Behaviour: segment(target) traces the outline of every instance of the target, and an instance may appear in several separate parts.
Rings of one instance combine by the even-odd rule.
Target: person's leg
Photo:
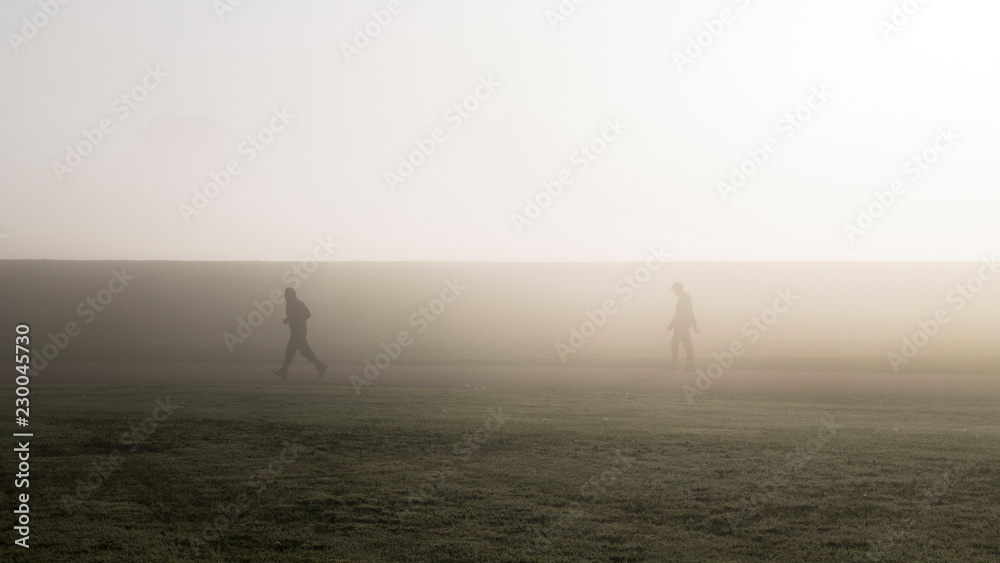
[[[293,334],[290,338],[286,348],[284,361],[281,370],[286,372],[290,366],[299,347],[299,339]]]
[[[317,358],[308,343],[304,336],[303,337],[300,344],[298,350],[306,359],[318,367],[322,364]]]
[[[293,334],[290,338],[286,348],[283,364],[281,368],[273,371],[274,374],[283,379],[287,377],[287,372],[297,350],[298,346],[295,336]]]
[[[322,378],[326,371],[328,366],[320,361],[318,359],[309,345],[305,334],[303,334],[297,350],[317,368],[320,378]]]
[[[673,337],[671,341],[672,357],[671,361],[670,368],[676,368],[677,363],[678,355],[679,344],[681,339],[681,333],[680,329],[675,328]]]
[[[690,330],[684,330],[682,342],[683,342],[685,350],[687,366],[689,370],[695,370],[695,362],[693,352],[693,345]]]

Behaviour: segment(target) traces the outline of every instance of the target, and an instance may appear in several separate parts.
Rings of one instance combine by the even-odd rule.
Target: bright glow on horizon
[[[4,201],[0,231],[0,258],[184,260],[299,260],[311,251],[317,237],[333,236],[342,243],[334,260],[533,261],[625,261],[642,259],[651,245],[663,245],[679,260],[808,260],[975,261],[994,249],[1000,230],[1000,173],[997,163],[1000,89],[1000,5],[991,2],[925,3],[886,39],[879,27],[904,0],[805,3],[788,0],[738,0],[719,3],[589,0],[553,30],[545,15],[560,1],[471,3],[454,0],[399,1],[402,8],[348,63],[343,49],[389,0],[331,4],[316,0],[289,4],[246,2],[220,18],[209,1],[182,0],[168,3],[69,3],[31,38],[15,46],[10,40],[40,8],[33,0],[16,0],[0,8],[0,26],[8,40],[0,55],[7,87],[0,91],[6,135],[0,143],[0,184]],[[179,208],[234,159],[240,170],[203,211],[185,218]],[[518,214],[566,169],[574,180],[519,234],[511,215]],[[407,179],[390,191],[386,176],[439,127],[445,137]],[[57,174],[52,167],[105,118],[113,127],[77,168]],[[732,10],[732,23],[710,24],[719,36],[680,71],[675,57],[725,9]],[[858,207],[875,207],[898,179],[902,184],[883,214],[851,242],[844,224],[858,221]],[[717,184],[762,149],[768,158],[725,202]],[[592,160],[574,152],[601,135],[608,150]],[[448,109],[477,93],[476,108],[464,117]],[[270,127],[271,144],[243,145],[248,135]],[[117,102],[146,79],[142,102]],[[808,119],[791,122],[783,116],[811,102]],[[934,163],[909,162],[928,149]],[[816,99],[813,88],[831,93],[827,101]],[[617,118],[625,131],[608,129]]]

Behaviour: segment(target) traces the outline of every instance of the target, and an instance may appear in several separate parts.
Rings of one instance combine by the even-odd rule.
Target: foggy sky
[[[892,32],[894,2],[721,1],[716,3],[590,0],[556,22],[560,1],[471,2],[454,0],[399,1],[397,14],[362,48],[344,50],[389,2],[247,1],[224,13],[208,0],[68,2],[28,39],[23,18],[44,20],[35,1],[11,0],[0,9],[3,126],[7,134],[0,140],[1,258],[239,260],[301,260],[319,237],[332,236],[342,243],[333,260],[579,261],[640,260],[650,244],[664,244],[681,260],[980,260],[1000,231],[996,132],[1000,122],[1000,37],[994,32],[1000,5],[983,1],[928,3],[910,17],[898,11]],[[771,138],[778,148],[738,192],[723,200],[717,184]],[[520,234],[512,218],[565,170],[574,181]],[[901,192],[874,225],[852,242],[843,227],[899,180]],[[391,191],[386,177],[421,139],[443,139],[410,178]],[[240,171],[200,214],[185,216],[181,207],[234,160]],[[71,173],[53,170],[103,119],[111,131]],[[578,148],[606,132],[608,119],[625,128],[585,170]],[[909,159],[932,145],[948,129],[955,140],[936,162],[917,174]],[[275,123],[283,127],[263,150],[251,149],[246,138]],[[719,32],[689,63],[677,63],[699,33]],[[790,130],[787,114],[812,101],[811,117]],[[457,119],[454,105],[479,92],[478,108]],[[146,80],[142,102],[122,100]],[[823,104],[811,94],[816,88],[831,94]]]

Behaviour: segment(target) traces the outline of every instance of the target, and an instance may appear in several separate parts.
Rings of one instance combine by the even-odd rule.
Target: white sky
[[[402,11],[348,64],[341,50],[387,1],[344,2],[247,0],[220,20],[210,0],[71,2],[15,52],[11,38],[40,7],[34,0],[6,0],[0,9],[3,129],[0,145],[0,258],[242,260],[300,260],[312,252],[316,237],[332,235],[342,243],[335,260],[583,261],[644,259],[651,244],[665,245],[677,260],[975,260],[994,249],[1000,229],[1000,139],[1000,3],[981,0],[928,1],[887,41],[877,25],[903,0],[767,1],[735,2],[588,0],[554,31],[545,17],[560,1],[401,0]],[[769,136],[781,147],[736,195],[724,203],[715,185]],[[396,194],[388,189],[384,174],[438,126],[448,137]],[[231,159],[240,160],[243,172],[201,213],[186,224],[178,208]],[[910,188],[867,232],[850,243],[843,226],[897,178]],[[577,180],[520,235],[510,217],[567,167]],[[73,171],[58,181],[51,165],[105,117],[116,129]],[[726,7],[736,18],[692,64],[679,72],[672,55]],[[582,174],[569,161],[578,146],[600,134],[605,120],[616,116],[629,129]],[[268,124],[272,110],[285,107],[296,117],[252,163],[236,152],[244,137]],[[835,94],[790,140],[777,133],[777,122],[821,84]],[[945,126],[960,137],[920,180],[912,183],[902,169],[907,159],[930,145]],[[450,129],[443,112],[470,94],[485,75],[502,84],[458,130]],[[122,121],[111,108],[114,100],[140,83],[149,65],[170,74]]]

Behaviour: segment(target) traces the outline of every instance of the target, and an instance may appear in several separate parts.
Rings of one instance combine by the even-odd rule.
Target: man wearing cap
[[[328,366],[319,361],[306,340],[307,328],[306,321],[310,318],[311,314],[304,302],[298,299],[294,288],[286,288],[284,292],[286,303],[286,319],[282,322],[289,325],[291,332],[290,340],[286,348],[286,353],[282,367],[272,373],[283,379],[287,378],[288,369],[297,352],[302,354],[305,358],[315,365],[321,379],[326,371]]]
[[[678,298],[676,306],[675,315],[668,328],[674,334],[671,342],[672,352],[672,359],[669,369],[676,369],[677,365],[679,343],[684,343],[688,371],[696,370],[693,353],[693,348],[690,331],[694,329],[695,333],[700,334],[693,312],[691,296],[684,291],[683,283],[677,282],[670,287]]]

